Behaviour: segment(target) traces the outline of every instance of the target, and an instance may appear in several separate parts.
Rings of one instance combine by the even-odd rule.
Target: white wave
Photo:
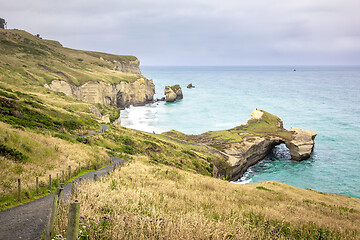
[[[236,181],[232,181],[232,183],[239,184],[248,184],[252,182],[252,178],[250,177],[253,172],[252,167],[250,167],[244,174],[241,178]]]
[[[151,133],[156,132],[154,133],[159,133],[164,131],[166,130],[153,126],[157,124],[153,124],[159,121],[159,120],[157,116],[157,108],[153,106],[149,105],[145,105],[147,106],[141,106],[137,107],[131,106],[121,111],[120,118],[121,116],[121,124],[122,126],[135,129]]]
[[[252,182],[252,178],[247,179],[243,177],[238,180],[236,181],[231,181],[231,183],[240,184],[248,184]]]

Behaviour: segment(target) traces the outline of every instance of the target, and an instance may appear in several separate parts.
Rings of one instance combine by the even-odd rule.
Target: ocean
[[[159,133],[173,129],[189,134],[197,134],[212,130],[222,130],[231,128],[245,123],[254,109],[258,108],[269,112],[279,117],[283,120],[285,128],[296,127],[315,131],[319,134],[315,139],[315,148],[310,159],[299,162],[291,160],[287,148],[283,145],[278,146],[262,161],[250,168],[237,183],[241,184],[272,180],[285,183],[302,188],[310,188],[318,191],[345,195],[360,198],[360,66],[292,66],[214,67],[152,67],[148,66],[141,68],[143,75],[153,80],[156,87],[155,98],[162,98],[165,85],[181,84],[184,99],[171,103],[160,102],[140,107],[131,107],[121,111],[122,126],[140,130]],[[196,88],[189,89],[185,87],[191,82]]]

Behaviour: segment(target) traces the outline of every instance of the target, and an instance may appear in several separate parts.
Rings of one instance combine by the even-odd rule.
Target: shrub
[[[25,155],[19,151],[15,149],[9,147],[3,144],[0,144],[0,155],[4,156],[5,157],[9,158],[15,161],[22,162],[26,162],[28,160],[28,156]]]

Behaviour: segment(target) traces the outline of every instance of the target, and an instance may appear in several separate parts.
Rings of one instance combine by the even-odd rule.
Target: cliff
[[[102,82],[88,82],[80,86],[77,86],[61,80],[53,80],[50,85],[46,84],[44,86],[52,90],[59,92],[63,92],[65,95],[91,103],[99,103],[114,106],[121,108],[129,107],[131,105],[138,106],[143,105],[153,100],[153,96],[155,92],[155,87],[151,80],[144,78],[140,78],[132,83],[126,82],[122,82],[113,84]]]
[[[216,166],[216,172],[217,176],[224,175],[230,180],[237,180],[243,175],[248,168],[265,158],[275,146],[280,144],[285,143],[290,153],[292,159],[299,161],[309,158],[314,146],[314,141],[316,133],[312,131],[295,128],[288,130],[284,129],[282,120],[280,118],[262,110],[254,110],[250,118],[247,123],[228,130],[207,132],[199,135],[188,135],[173,131],[163,133],[167,136],[194,144],[212,147],[214,151],[221,155],[225,159],[228,164],[227,166]]]
[[[0,29],[0,64],[5,72],[10,74],[8,77],[27,83],[25,84],[41,85],[55,91],[62,92],[66,95],[72,97],[92,103],[99,103],[106,104],[123,108],[132,105],[142,105],[153,100],[153,96],[155,92],[155,87],[152,81],[142,75],[139,66],[140,62],[135,56],[119,55],[97,52],[77,50],[63,47],[59,42],[50,40],[40,39],[24,31],[18,30],[6,30]]]

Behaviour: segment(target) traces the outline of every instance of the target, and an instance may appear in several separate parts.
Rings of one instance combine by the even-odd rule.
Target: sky
[[[71,48],[137,56],[143,65],[160,66],[174,65],[179,66],[244,65],[360,65],[360,0],[176,0],[30,0],[0,0],[0,17],[7,21],[9,29],[22,29],[34,34],[40,34],[43,38],[57,40],[67,47]]]

